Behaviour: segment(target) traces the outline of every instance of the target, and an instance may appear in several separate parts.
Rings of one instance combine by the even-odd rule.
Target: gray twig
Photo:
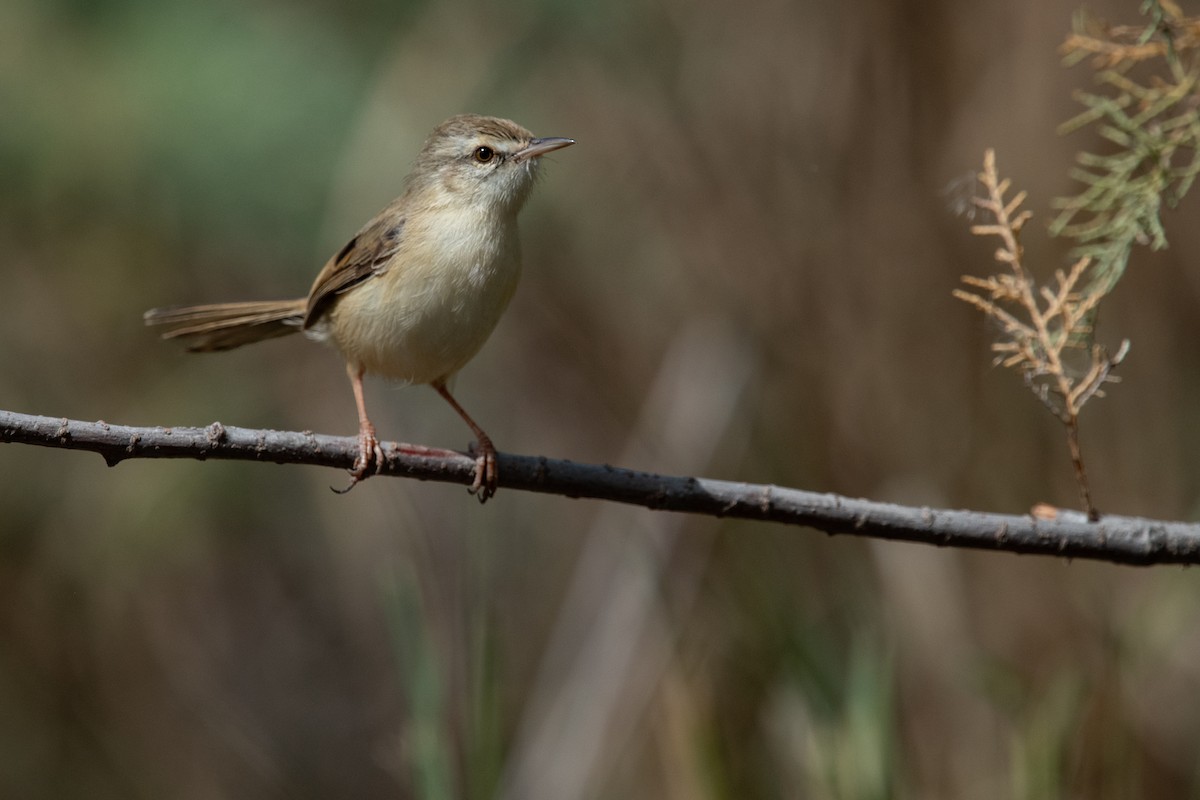
[[[1091,559],[1135,565],[1200,563],[1200,524],[1111,516],[1090,522],[1080,513],[1061,511],[1055,519],[899,505],[780,487],[692,477],[671,476],[551,458],[501,453],[499,459],[501,486],[577,498],[593,498],[644,506],[648,508],[801,525],[826,532],[964,548]],[[101,454],[110,466],[131,458],[235,459],[351,468],[358,451],[357,439],[311,433],[244,429],[215,423],[203,428],[132,427],[0,411],[0,441],[92,451]],[[474,459],[466,454],[395,443],[382,444],[386,460],[380,474],[465,484],[474,481]]]

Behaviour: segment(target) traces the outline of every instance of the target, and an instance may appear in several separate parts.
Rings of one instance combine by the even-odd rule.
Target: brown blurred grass
[[[1060,69],[1055,48],[1068,28],[1071,3],[553,5],[218,5],[130,1],[100,5],[7,3],[0,18],[0,241],[4,267],[0,408],[142,424],[229,424],[351,432],[354,408],[334,356],[298,340],[212,357],[184,357],[140,328],[140,311],[157,304],[298,294],[341,239],[392,196],[422,135],[445,116],[467,110],[511,116],[544,135],[573,135],[581,144],[553,160],[524,220],[526,275],[512,309],[457,391],[503,449],[783,484],[907,502],[1019,511],[1040,500],[1070,506],[1075,494],[1058,425],[986,361],[991,332],[948,291],[991,255],[949,211],[942,189],[994,145],[1031,199],[1065,195],[1074,140],[1054,137],[1079,74]],[[602,505],[503,492],[482,510],[457,488],[379,480],[335,498],[336,473],[261,465],[128,463],[109,471],[95,456],[5,447],[0,495],[0,794],[25,797],[492,796],[766,797],[1179,796],[1196,791],[1198,593],[1191,575],[837,540],[766,526],[614,511]],[[1100,334],[1133,339],[1122,386],[1081,420],[1100,509],[1178,519],[1196,516],[1198,363],[1195,199],[1165,219],[1172,250],[1139,257],[1101,319]],[[462,447],[462,428],[429,391],[369,387],[383,436]],[[1053,265],[1063,254],[1029,241],[1031,256]],[[1136,8],[1110,3],[1099,11],[1130,22]]]

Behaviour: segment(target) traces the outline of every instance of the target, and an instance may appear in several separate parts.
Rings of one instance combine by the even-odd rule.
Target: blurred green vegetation
[[[992,332],[948,294],[963,272],[985,270],[991,255],[949,211],[942,189],[996,146],[1015,184],[1042,198],[1067,195],[1073,153],[1097,143],[1054,137],[1079,77],[1058,64],[1074,3],[636,3],[154,2],[6,2],[0,9],[0,408],[134,424],[229,424],[352,433],[353,400],[335,355],[297,339],[214,356],[185,356],[141,327],[143,309],[171,303],[300,296],[331,251],[394,195],[424,134],[458,111],[500,114],[580,144],[551,159],[523,221],[526,273],[512,308],[482,355],[461,374],[456,393],[504,450],[781,484],[905,502],[1014,511],[1075,498],[1058,425],[985,360]],[[5,446],[0,459],[0,795],[27,798],[353,796],[577,798],[1180,797],[1198,793],[1200,590],[1191,571],[1120,568],[821,537],[803,530],[684,517],[504,491],[482,509],[459,488],[377,479],[337,498],[338,472],[269,465],[140,461],[109,469],[94,455]],[[1194,197],[1163,217],[1171,248],[1129,271],[1108,301],[1098,335],[1133,339],[1120,390],[1082,417],[1089,469],[1101,510],[1168,518],[1199,515],[1200,381],[1196,206]],[[383,437],[463,447],[468,434],[431,391],[371,384],[368,399]],[[1029,238],[1029,258],[1055,266],[1066,245]],[[1106,2],[1096,13],[1133,22],[1137,4]]]

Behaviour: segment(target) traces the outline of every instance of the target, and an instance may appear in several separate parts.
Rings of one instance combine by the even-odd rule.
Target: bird
[[[483,503],[495,494],[498,481],[497,453],[491,439],[450,393],[452,379],[479,351],[496,326],[515,291],[522,267],[517,218],[536,181],[541,157],[576,143],[566,137],[538,137],[510,119],[463,113],[445,120],[427,137],[405,179],[403,193],[372,218],[323,266],[304,299],[217,303],[149,309],[144,315],[146,325],[164,326],[163,339],[182,339],[190,352],[216,352],[295,333],[333,346],[344,360],[358,410],[358,451],[345,492],[381,469],[386,460],[364,402],[363,377],[371,374],[407,385],[431,385],[464,420],[476,438],[476,470],[469,491]]]

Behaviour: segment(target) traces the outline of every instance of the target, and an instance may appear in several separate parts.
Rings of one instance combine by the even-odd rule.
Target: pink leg
[[[385,462],[385,458],[376,435],[375,428],[368,418],[365,406],[363,383],[364,370],[360,366],[348,363],[347,372],[352,384],[359,417],[359,453],[350,472],[351,478],[350,484],[343,490],[333,490],[338,493],[346,493],[372,472],[378,473]]]
[[[443,381],[435,381],[432,386],[454,409],[472,430],[478,441],[475,479],[469,491],[477,496],[481,504],[496,493],[498,479],[497,452],[489,437],[458,403],[450,393]]]

